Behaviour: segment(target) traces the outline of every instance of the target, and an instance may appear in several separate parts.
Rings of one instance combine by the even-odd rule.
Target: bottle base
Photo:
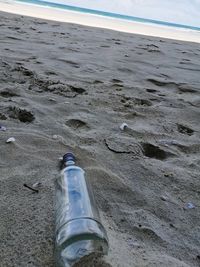
[[[108,253],[108,241],[105,230],[102,225],[98,222],[92,219],[88,218],[80,219],[73,220],[64,225],[58,232],[56,240],[56,257],[57,267],[62,267],[81,266],[76,264],[81,262],[90,260],[91,261],[104,255]]]

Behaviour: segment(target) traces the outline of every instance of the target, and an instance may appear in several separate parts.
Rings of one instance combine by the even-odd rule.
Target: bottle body
[[[74,165],[69,165],[61,173],[61,175],[57,181],[56,186],[56,242],[56,262],[58,267],[65,267],[72,266],[82,258],[91,254],[100,255],[107,254],[108,248],[108,239],[104,228],[101,223],[98,211],[95,202],[91,187],[84,174],[84,172],[81,168]]]

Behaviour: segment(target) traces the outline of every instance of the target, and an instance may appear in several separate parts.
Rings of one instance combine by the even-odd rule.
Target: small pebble
[[[173,173],[165,173],[164,176],[167,177],[172,177],[173,175]]]
[[[160,200],[167,201],[168,201],[168,197],[164,196],[159,197],[162,199]]]
[[[127,127],[128,129],[128,127],[127,123],[123,123],[120,125],[120,128],[123,132]]]
[[[11,143],[16,141],[14,137],[11,137],[7,139],[6,143]]]
[[[52,98],[49,98],[49,101],[56,102],[56,99]]]
[[[54,135],[51,137],[55,140],[57,140],[63,142],[63,137],[59,135]]]

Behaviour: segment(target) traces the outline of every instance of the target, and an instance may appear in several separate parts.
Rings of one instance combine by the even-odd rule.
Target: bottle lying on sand
[[[102,224],[101,223],[99,214],[89,182],[85,176],[84,170],[77,166],[75,166],[75,158],[72,153],[68,153],[63,156],[63,162],[65,167],[62,171],[60,176],[56,182],[56,236],[55,245],[56,263],[58,267],[70,267],[83,260],[91,257],[91,259],[107,254],[108,250],[108,240],[106,232]]]

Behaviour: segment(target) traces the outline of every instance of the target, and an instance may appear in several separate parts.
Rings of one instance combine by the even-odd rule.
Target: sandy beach
[[[1,11],[28,16],[57,21],[64,22],[73,23],[87,26],[94,27],[110,29],[118,31],[131,33],[152,36],[180,40],[200,43],[200,32],[186,29],[178,29],[170,27],[165,27],[154,24],[148,24],[131,21],[112,18],[84,13],[70,11],[37,5],[27,4],[17,2],[13,2],[6,0],[0,3],[0,11]]]
[[[107,231],[110,242],[109,254],[92,267],[198,267],[200,263],[200,183],[199,179],[200,163],[200,89],[199,81],[200,65],[200,49],[198,43],[187,42],[120,32],[55,21],[51,21],[0,12],[0,125],[6,127],[6,131],[0,130],[0,142],[1,146],[0,161],[1,173],[0,180],[0,267],[55,267],[53,254],[54,234],[54,183],[59,174],[59,158],[68,151],[73,151],[77,158],[77,162],[85,171],[92,184],[103,223]],[[23,185],[31,185],[37,182],[41,183],[38,194],[33,192]],[[119,128],[122,123],[127,123],[128,127],[123,131]],[[14,137],[16,142],[6,143],[9,137]],[[83,267],[90,267],[87,262]]]

